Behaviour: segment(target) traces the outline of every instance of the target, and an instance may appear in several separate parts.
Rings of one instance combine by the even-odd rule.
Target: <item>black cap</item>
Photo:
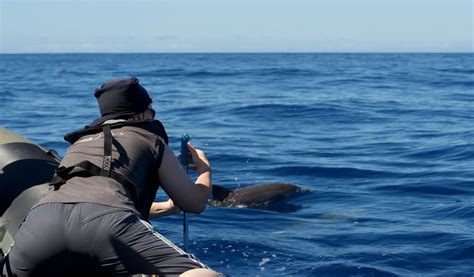
[[[125,77],[122,78],[111,80],[103,84],[100,88],[96,89],[94,96],[96,97],[100,108],[101,117],[93,121],[88,127],[99,125],[110,119],[117,119],[126,117],[144,112],[148,108],[152,101],[147,92],[139,83],[139,80],[135,77]]]

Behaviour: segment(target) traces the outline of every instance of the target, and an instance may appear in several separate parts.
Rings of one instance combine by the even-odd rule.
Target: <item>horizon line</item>
[[[474,49],[470,51],[398,51],[332,51],[263,51],[240,51],[242,52],[234,51],[211,51],[167,52],[166,51],[160,52],[148,52],[146,51],[142,52],[136,51],[138,52],[90,52],[92,51],[84,52],[71,52],[67,51],[63,52],[0,52],[0,55],[43,55],[62,54],[66,55],[83,54],[87,55],[88,54],[94,55],[97,54],[108,54],[112,55],[129,54],[474,54]]]

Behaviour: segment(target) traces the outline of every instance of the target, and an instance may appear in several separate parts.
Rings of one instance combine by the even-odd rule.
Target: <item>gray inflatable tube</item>
[[[0,247],[0,257],[1,259],[13,243],[13,238],[32,206],[36,204],[48,189],[49,183],[53,176],[55,170],[59,164],[59,158],[53,153],[42,148],[38,145],[4,128],[0,128]]]

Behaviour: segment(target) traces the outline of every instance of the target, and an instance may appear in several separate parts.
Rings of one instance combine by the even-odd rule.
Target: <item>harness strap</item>
[[[82,161],[72,166],[68,167],[61,166],[57,169],[54,177],[50,184],[57,190],[68,180],[74,177],[81,177],[85,178],[93,176],[101,176],[102,169],[89,161]],[[128,178],[121,174],[114,171],[110,171],[110,176],[108,177],[117,181],[125,187],[130,194],[130,196],[136,207],[137,207],[138,200],[136,190],[134,185]]]

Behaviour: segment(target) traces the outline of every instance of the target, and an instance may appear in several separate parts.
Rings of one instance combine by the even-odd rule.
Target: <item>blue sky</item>
[[[228,0],[116,1],[108,0],[82,1],[0,0],[1,16],[0,53],[95,52],[473,52],[473,12],[473,0],[307,0]]]

